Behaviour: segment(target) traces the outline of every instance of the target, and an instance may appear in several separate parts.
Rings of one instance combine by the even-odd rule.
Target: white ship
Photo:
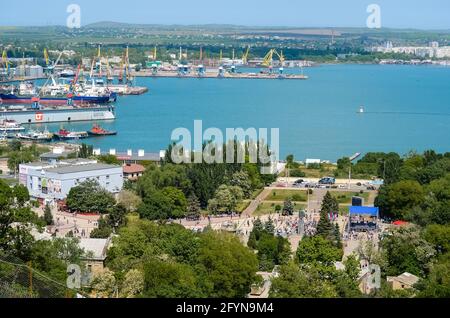
[[[12,119],[1,119],[0,122],[0,132],[4,133],[13,132],[23,131],[25,128],[19,125],[16,120]]]
[[[28,124],[42,124],[56,122],[94,121],[105,120],[111,120],[115,119],[115,107],[109,104],[109,105],[75,106],[41,106],[38,108],[34,108],[29,105],[18,105],[4,106],[0,107],[0,128],[0,132],[7,128],[11,131],[19,131],[25,129],[22,127],[13,125],[13,121],[18,125],[27,123]],[[5,125],[1,125],[2,121]]]

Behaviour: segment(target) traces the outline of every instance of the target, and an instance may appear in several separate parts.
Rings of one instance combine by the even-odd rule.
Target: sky
[[[230,24],[254,26],[331,27],[365,27],[367,18],[371,14],[366,11],[369,4],[378,4],[381,9],[381,26],[393,28],[442,29],[450,29],[450,0],[275,0],[156,0],[48,0],[2,0],[0,12],[0,25],[7,26],[22,26],[65,25],[69,15],[66,11],[68,4],[78,4],[81,9],[81,26],[95,22],[104,21],[150,24]]]

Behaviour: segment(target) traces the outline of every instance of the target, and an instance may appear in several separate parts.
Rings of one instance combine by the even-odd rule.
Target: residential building
[[[131,181],[135,181],[140,177],[142,176],[145,170],[145,167],[142,165],[138,164],[134,164],[128,163],[123,166],[123,174],[124,178],[129,180]]]
[[[81,238],[79,242],[79,247],[84,250],[84,255],[82,258],[86,263],[86,267],[89,273],[93,276],[103,271],[105,267],[104,263],[106,259],[107,255],[107,251],[111,245],[111,238],[104,239],[88,238]]]
[[[414,285],[419,281],[419,277],[407,272],[404,273],[398,276],[389,276],[387,277],[387,281],[391,286],[393,290],[397,290],[410,289],[414,288]]]

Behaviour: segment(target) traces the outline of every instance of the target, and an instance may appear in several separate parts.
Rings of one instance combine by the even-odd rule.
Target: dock
[[[197,74],[199,73],[193,71],[185,74],[181,74],[176,71],[158,71],[157,73],[153,73],[148,70],[144,70],[146,71],[134,72],[132,76],[139,77],[168,78],[189,78],[230,79],[257,79],[272,80],[276,79],[299,80],[306,80],[310,77],[302,74],[290,74],[268,73],[232,73],[226,72],[220,75],[218,71],[208,71],[202,74]]]

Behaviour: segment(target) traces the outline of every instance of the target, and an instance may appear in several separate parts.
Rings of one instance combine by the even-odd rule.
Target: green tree
[[[202,296],[201,290],[199,286],[198,277],[191,267],[185,264],[183,264],[155,259],[151,259],[144,264],[144,288],[143,295],[147,297],[156,298],[194,298]]]
[[[16,199],[16,203],[20,206],[22,206],[27,202],[31,199],[30,198],[28,190],[26,186],[20,184],[13,187],[13,195],[14,195]]]
[[[380,208],[380,212],[383,217],[389,217],[395,219],[404,219],[407,214],[407,211],[423,203],[425,197],[423,188],[417,181],[403,180],[381,188],[374,204]]]
[[[279,277],[273,278],[269,296],[271,298],[336,298],[338,295],[332,283],[326,280],[322,279],[320,272],[316,268],[312,267],[299,268],[295,263],[291,262],[286,265],[280,267]]]
[[[246,247],[242,245],[236,237],[227,233],[218,233],[210,231],[201,235],[201,243],[198,255],[198,261],[201,266],[201,276],[204,282],[208,297],[216,298],[221,297],[229,298],[244,297],[250,292],[250,288],[255,279],[258,266],[258,262],[254,253]]]
[[[432,245],[423,239],[421,236],[420,230],[416,227],[408,227],[406,228],[400,228],[392,231],[390,235],[386,236],[380,243],[382,251],[386,258],[387,262],[385,270],[386,274],[390,276],[396,276],[406,272],[414,274],[422,278],[428,270],[430,263],[436,252]]]
[[[307,237],[303,238],[300,242],[296,253],[296,257],[299,264],[318,264],[326,266],[333,266],[334,262],[341,260],[343,254],[342,250],[334,246],[332,242],[320,236],[315,236],[313,237]]]
[[[249,176],[247,172],[243,170],[234,173],[231,178],[230,183],[231,186],[236,186],[242,189],[243,193],[244,198],[248,198],[251,196],[252,192],[252,185]]]
[[[415,287],[420,290],[417,296],[427,298],[450,298],[450,253],[447,253],[439,258],[437,262],[432,265],[429,273],[427,278],[422,280]]]
[[[97,161],[102,163],[114,165],[120,165],[121,163],[121,161],[117,159],[118,158],[114,155],[108,154],[103,154],[105,155],[101,155],[97,156]]]
[[[44,209],[44,220],[47,225],[53,225],[54,221],[53,220],[53,216],[51,212],[50,206],[47,204]]]
[[[182,191],[172,187],[167,187],[161,190],[155,190],[151,193],[148,193],[146,197],[144,197],[143,202],[138,208],[138,212],[142,218],[146,218],[152,220],[165,220],[171,218],[176,219],[186,217],[187,201]]]
[[[236,212],[237,205],[240,203],[243,197],[243,192],[241,188],[237,186],[233,186],[221,185],[217,190],[214,196],[215,201],[211,202],[217,204],[217,210],[227,213],[231,213]]]
[[[292,202],[291,198],[287,198],[284,202],[282,213],[283,216],[290,216],[294,214],[294,206]]]
[[[110,212],[112,208],[115,204],[115,200],[111,193],[109,193],[106,189],[102,188],[96,180],[88,180],[79,184],[78,186],[71,188],[67,197],[67,205],[72,211],[83,212],[97,212],[103,214]]]
[[[188,200],[187,209],[187,213],[186,215],[187,219],[192,220],[199,220],[201,215],[201,210],[200,203],[198,199],[195,195],[196,194],[192,194],[189,198]]]

